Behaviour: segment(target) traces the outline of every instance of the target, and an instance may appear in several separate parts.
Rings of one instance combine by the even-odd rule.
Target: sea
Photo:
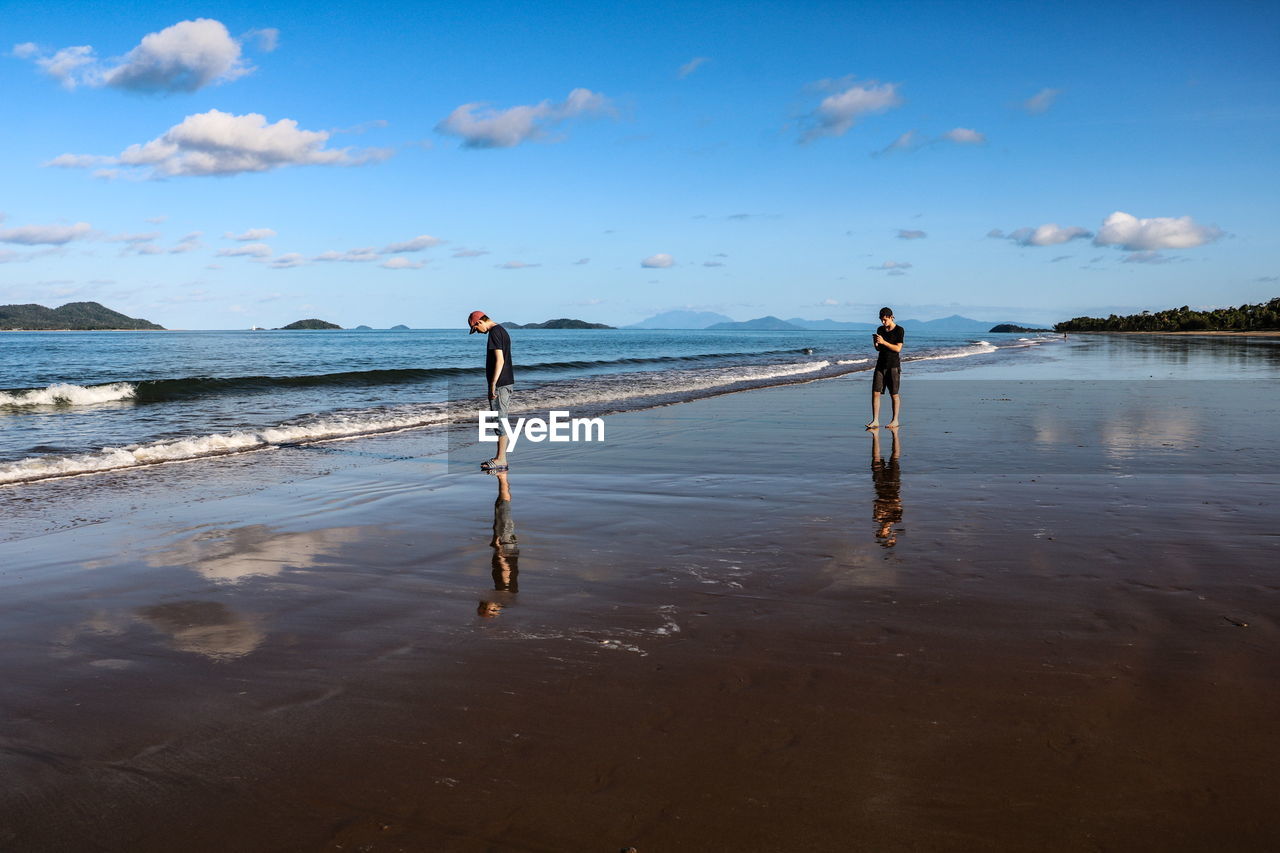
[[[40,481],[313,444],[398,431],[440,429],[471,419],[484,398],[484,337],[450,330],[72,332],[0,332],[0,487],[18,487]],[[589,417],[762,387],[831,378],[873,368],[870,331],[512,330],[518,412],[561,409]],[[1054,334],[908,333],[903,359],[910,373],[946,371],[960,365],[992,362],[1058,340]]]

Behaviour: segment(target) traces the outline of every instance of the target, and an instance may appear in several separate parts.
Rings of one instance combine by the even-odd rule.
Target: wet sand
[[[358,461],[327,475],[217,500],[145,506],[132,516],[0,544],[0,850],[312,850],[757,851],[938,850],[1271,850],[1280,840],[1272,777],[1280,757],[1276,507],[1280,484],[1273,448],[1280,382],[917,381],[905,386],[904,428],[875,440],[865,432],[867,381],[864,375],[610,417],[605,445],[519,447],[503,505],[500,479],[473,471],[484,450],[457,446],[448,457],[414,455],[414,433],[330,446]]]

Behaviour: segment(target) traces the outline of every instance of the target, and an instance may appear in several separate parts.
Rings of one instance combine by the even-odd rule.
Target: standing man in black
[[[884,306],[879,313],[881,325],[873,336],[873,345],[879,353],[873,377],[872,402],[872,420],[866,425],[867,429],[877,429],[880,425],[878,419],[882,392],[891,394],[893,417],[886,427],[893,428],[899,427],[900,397],[899,393],[900,379],[900,353],[903,347],[904,329],[895,322],[892,309]]]
[[[506,427],[512,389],[514,383],[511,353],[511,340],[507,331],[500,325],[490,319],[484,312],[478,310],[470,313],[468,320],[469,334],[486,333],[488,337],[486,363],[489,409],[498,413],[503,429],[498,436],[498,450],[496,455],[480,465],[487,470],[505,470],[509,467],[506,455],[508,442]]]

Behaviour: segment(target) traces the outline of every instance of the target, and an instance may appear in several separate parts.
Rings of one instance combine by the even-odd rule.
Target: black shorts
[[[892,395],[899,395],[901,368],[876,368],[873,375],[873,393],[880,393],[887,392]]]

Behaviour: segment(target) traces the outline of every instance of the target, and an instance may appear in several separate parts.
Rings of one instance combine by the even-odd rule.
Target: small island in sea
[[[1120,316],[1112,314],[1106,318],[1078,317],[1054,325],[1054,330],[1066,332],[1232,332],[1239,333],[1280,331],[1280,296],[1265,303],[1247,304],[1236,307],[1203,310],[1193,309],[1188,306],[1156,312],[1143,311],[1139,314]]]
[[[410,330],[409,326],[402,324],[398,324],[389,328],[391,330]]]
[[[342,326],[317,319],[312,318],[296,321],[280,328],[279,330],[341,330]]]
[[[20,304],[0,305],[0,330],[29,331],[63,330],[78,331],[151,330],[165,330],[164,327],[143,319],[130,317],[107,308],[96,302],[75,302],[65,304],[55,309],[36,304]]]
[[[505,328],[518,329],[615,329],[615,327],[604,324],[592,323],[576,319],[561,318],[549,320],[541,323],[520,324],[511,322],[502,324]]]
[[[1051,329],[1027,327],[1014,324],[1006,324],[994,325],[989,331],[992,333],[1016,333],[1039,332],[1047,332]]]

